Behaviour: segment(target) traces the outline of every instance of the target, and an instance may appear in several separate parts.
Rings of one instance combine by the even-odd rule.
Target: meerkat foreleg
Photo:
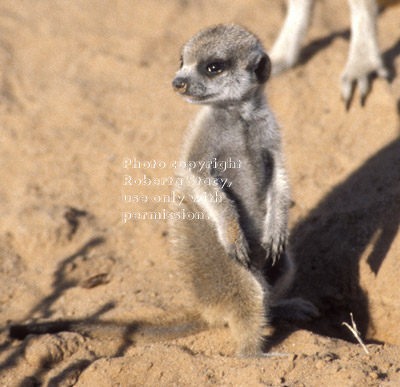
[[[265,219],[263,236],[262,239],[262,244],[266,251],[266,259],[272,259],[273,265],[277,261],[285,250],[288,236],[288,213],[290,197],[288,180],[283,165],[280,165],[281,162],[278,154],[275,158],[275,167],[272,175],[271,186],[267,193],[265,206],[267,210]]]
[[[383,63],[377,40],[376,23],[378,8],[375,0],[348,0],[351,12],[351,39],[348,59],[344,71],[341,76],[341,93],[348,109],[350,105],[355,84],[358,86],[362,105],[364,105],[366,97],[370,89],[369,75],[375,72],[379,77],[388,78],[388,72]]]
[[[270,54],[270,56],[272,63],[272,75],[275,75],[292,67],[298,60],[301,48],[301,45],[306,35],[310,22],[314,1],[315,0],[288,0],[288,7],[285,21],[278,37],[274,44]]]
[[[219,240],[226,252],[231,258],[236,260],[243,265],[247,267],[251,264],[248,254],[249,249],[247,241],[239,224],[239,216],[234,206],[218,183],[218,178],[213,177],[207,172],[202,171],[200,172],[187,172],[186,178],[195,182],[198,178],[202,181],[209,180],[213,180],[218,184],[210,185],[195,185],[194,190],[195,196],[200,197],[212,197],[218,197],[220,201],[216,202],[207,200],[200,200],[198,203],[199,207],[203,209],[204,213],[211,219],[215,226]]]

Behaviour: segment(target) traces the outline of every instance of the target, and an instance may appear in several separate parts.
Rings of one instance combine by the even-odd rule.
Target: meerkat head
[[[181,53],[181,66],[172,83],[175,91],[180,94],[189,102],[203,104],[234,104],[253,97],[262,88],[269,77],[271,66],[269,57],[265,52],[259,40],[250,32],[240,27],[233,25],[219,25],[201,31],[185,44]]]

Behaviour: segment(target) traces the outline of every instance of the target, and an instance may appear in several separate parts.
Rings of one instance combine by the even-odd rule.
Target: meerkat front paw
[[[225,247],[225,248],[229,257],[233,259],[238,261],[241,264],[247,268],[249,268],[251,263],[248,253],[249,250],[248,245],[246,240],[243,236],[239,238],[234,242],[226,246]]]
[[[287,240],[286,236],[280,236],[271,240],[267,242],[262,242],[261,244],[265,251],[266,252],[265,259],[272,259],[272,265],[276,265],[275,264],[286,250],[286,244]]]
[[[251,262],[248,254],[249,250],[248,242],[244,236],[242,230],[237,222],[230,222],[222,234],[221,241],[229,257],[230,257],[246,267],[250,267]]]
[[[272,243],[268,244],[262,244],[262,247],[265,249],[266,253],[265,259],[271,259],[272,261],[272,266],[274,266],[276,262],[280,259],[285,250],[285,242],[279,240],[276,244],[274,240]]]

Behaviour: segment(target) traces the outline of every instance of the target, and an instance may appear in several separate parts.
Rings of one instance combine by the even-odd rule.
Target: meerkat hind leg
[[[262,354],[263,338],[263,331],[267,324],[266,311],[264,305],[264,291],[255,278],[250,277],[243,286],[242,294],[237,297],[242,299],[234,305],[235,309],[231,315],[229,321],[231,331],[238,345],[238,355],[243,357],[258,356]],[[246,273],[251,276],[250,272]]]
[[[209,325],[216,325],[227,322],[233,338],[237,345],[237,355],[244,357],[260,356],[262,352],[264,330],[267,325],[267,310],[265,300],[268,296],[263,285],[252,272],[238,263],[234,262],[227,256],[213,257],[220,260],[212,266],[204,267],[195,273],[197,279],[193,280],[199,311]],[[202,279],[198,282],[199,275]]]
[[[265,273],[268,283],[272,286],[271,291],[270,304],[269,309],[272,320],[304,321],[308,321],[319,316],[318,308],[308,301],[300,297],[288,298],[284,298],[284,295],[291,286],[295,275],[295,265],[291,255],[289,252],[285,252],[279,261],[274,265],[266,268]]]
[[[267,307],[264,300],[269,296],[264,279],[230,258],[219,241],[214,228],[210,221],[205,219],[193,221],[183,219],[174,222],[171,228],[173,246],[172,252],[179,266],[182,278],[190,289],[193,306],[210,326],[228,323],[232,335],[237,344],[239,356],[254,356],[261,355],[262,351],[264,329],[267,324]],[[194,203],[182,203],[187,211],[196,211]]]
[[[254,357],[262,355],[264,329],[267,324],[266,314],[264,309],[263,296],[263,291],[255,279],[249,278],[244,280],[245,284],[242,282],[238,287],[236,293],[232,293],[230,297],[211,307],[207,306],[201,313],[204,319],[211,325],[217,325],[223,322],[227,322],[232,336],[237,345],[237,355],[241,357]]]
[[[272,319],[294,321],[309,321],[320,316],[318,308],[312,303],[300,297],[290,298],[281,300],[272,305],[270,309]]]

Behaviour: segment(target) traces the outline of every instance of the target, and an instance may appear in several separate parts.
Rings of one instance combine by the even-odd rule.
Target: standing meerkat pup
[[[184,280],[193,294],[193,305],[208,324],[228,323],[238,346],[238,355],[253,356],[262,354],[263,332],[270,318],[270,312],[294,318],[308,318],[318,313],[312,303],[299,299],[278,301],[293,279],[294,266],[286,248],[288,236],[289,187],[282,154],[280,131],[264,95],[264,86],[270,75],[270,61],[260,42],[251,32],[234,25],[219,25],[202,31],[185,44],[182,50],[181,67],[173,81],[174,90],[189,102],[205,105],[194,122],[185,140],[182,165],[191,166],[177,171],[182,183],[180,195],[184,200],[175,204],[175,210],[194,215],[171,219],[172,253],[178,263]]]

